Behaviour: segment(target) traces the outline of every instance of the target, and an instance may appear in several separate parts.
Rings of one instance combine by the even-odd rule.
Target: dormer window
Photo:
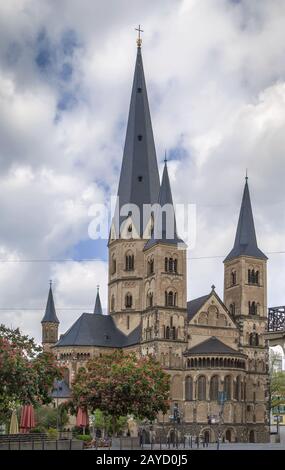
[[[132,231],[132,227],[131,223],[128,227],[128,232],[131,233]]]
[[[138,93],[141,93],[142,92],[142,88],[140,87],[138,87],[137,90]]]
[[[138,138],[139,141],[142,141],[143,137],[140,133],[137,138]]]
[[[142,176],[138,176],[138,181],[141,182],[142,182],[143,178]]]

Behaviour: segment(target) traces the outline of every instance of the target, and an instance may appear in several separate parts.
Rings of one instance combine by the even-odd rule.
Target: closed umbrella
[[[23,433],[28,433],[31,429],[35,427],[35,418],[34,409],[32,405],[24,405],[22,408],[21,418],[20,425],[20,432]]]
[[[89,424],[89,420],[88,413],[86,408],[79,407],[78,410],[76,420],[76,426],[81,427],[83,427],[83,431],[85,435],[85,426],[86,428]]]
[[[19,433],[19,429],[17,415],[16,410],[13,410],[12,412],[10,424],[9,430],[9,434],[17,434]]]

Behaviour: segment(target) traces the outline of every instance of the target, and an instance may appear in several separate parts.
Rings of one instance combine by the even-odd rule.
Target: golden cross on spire
[[[143,32],[145,32],[141,29],[141,25],[139,25],[138,28],[135,28],[136,31],[138,31],[137,45],[140,49],[142,42],[142,41],[140,33]]]

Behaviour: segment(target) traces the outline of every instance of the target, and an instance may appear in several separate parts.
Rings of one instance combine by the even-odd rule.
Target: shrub
[[[86,442],[91,442],[92,440],[92,436],[88,434],[84,435],[78,435],[75,437],[79,440]]]
[[[53,440],[57,440],[58,438],[58,432],[57,430],[53,428],[49,428],[47,431],[47,433],[48,439]]]
[[[33,428],[31,432],[34,433],[45,433],[46,431],[44,427],[42,426],[38,426],[34,428]]]

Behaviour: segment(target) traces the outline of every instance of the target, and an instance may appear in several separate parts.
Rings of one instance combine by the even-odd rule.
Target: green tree
[[[55,357],[52,353],[43,351],[42,348],[35,343],[34,339],[22,334],[19,329],[12,329],[0,324],[0,420],[5,421],[9,418],[12,408],[20,405],[27,404],[37,405],[49,403],[51,401],[50,392],[53,386],[54,380],[62,377],[61,369],[57,366]]]
[[[81,368],[78,373],[74,382],[72,392],[72,405],[75,407],[86,407],[93,412],[98,408],[106,416],[112,416],[112,423],[113,435],[116,431],[116,422],[119,417],[130,415],[138,419],[143,419],[154,420],[160,411],[166,413],[169,406],[169,375],[164,372],[160,364],[151,357],[137,358],[135,354],[124,354],[121,350],[114,353],[95,358],[87,363],[86,368]]]
[[[270,364],[269,369],[270,383],[269,387],[270,393],[270,397],[269,401],[270,405],[270,410],[280,405],[285,405],[285,372],[277,370],[277,364],[280,360],[280,354],[276,353],[277,352],[270,351]]]
[[[98,429],[102,431],[106,431],[109,434],[111,434],[113,430],[113,421],[112,416],[108,415],[104,415],[102,411],[98,409],[96,409],[93,415],[90,416],[91,422],[95,429]],[[127,417],[126,417],[120,416],[122,417],[117,418],[115,424],[115,432],[116,434],[120,433],[126,428],[127,424]]]
[[[36,422],[37,426],[46,430],[50,428],[57,428],[58,423],[61,429],[67,424],[69,420],[67,412],[65,408],[61,405],[59,405],[58,410],[49,406],[41,406],[36,409]]]

